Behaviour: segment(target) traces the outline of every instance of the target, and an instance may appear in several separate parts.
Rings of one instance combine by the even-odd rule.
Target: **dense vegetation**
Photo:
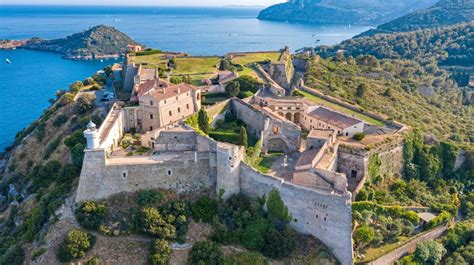
[[[37,38],[33,38],[24,45],[25,48],[32,49],[58,52],[64,54],[66,58],[94,58],[94,56],[115,55],[121,55],[126,53],[129,45],[136,45],[138,44],[125,34],[112,27],[102,25],[98,25],[80,33],[76,33],[65,38],[49,40],[45,40]]]
[[[376,0],[378,1],[362,0],[347,0],[337,1],[331,0],[327,1],[315,0],[293,0],[271,6],[261,11],[257,18],[264,19],[312,23],[355,24],[379,24],[395,18],[417,9],[427,7],[436,2],[433,0],[426,0],[414,1],[410,0],[394,1]]]
[[[472,66],[474,62],[474,22],[468,22],[440,28],[431,28],[409,32],[389,34],[378,34],[374,36],[349,39],[344,41],[337,45],[331,46],[322,46],[315,49],[319,54],[324,57],[335,55],[338,51],[342,50],[346,56],[372,55],[380,59],[407,59],[414,60],[418,62],[427,69],[434,63],[438,63],[444,65],[455,65]]]
[[[443,139],[450,138],[458,142],[471,143],[474,139],[474,126],[471,122],[474,118],[474,111],[472,106],[463,105],[463,94],[449,77],[448,73],[439,68],[434,64],[424,67],[412,60],[379,60],[372,56],[360,56],[356,58],[341,55],[325,59],[314,57],[308,61],[308,70],[306,74],[306,85],[349,102],[357,103],[361,108],[385,115],[390,119],[396,120],[416,128],[420,128],[423,132],[433,134]]]
[[[388,33],[410,31],[427,28],[439,27],[464,22],[468,22],[474,20],[474,1],[470,0],[441,0],[437,3],[429,8],[415,11],[404,16],[402,16],[389,22],[378,26],[376,29],[370,30],[362,34],[363,36],[381,33]]]

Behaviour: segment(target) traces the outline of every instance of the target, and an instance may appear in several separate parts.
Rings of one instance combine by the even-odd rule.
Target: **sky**
[[[123,5],[127,6],[138,5],[172,6],[221,6],[226,5],[265,6],[269,6],[278,3],[285,2],[285,0],[104,0],[100,1],[96,0],[71,0],[67,1],[61,0],[0,0],[0,4],[24,4],[47,5],[118,5]]]

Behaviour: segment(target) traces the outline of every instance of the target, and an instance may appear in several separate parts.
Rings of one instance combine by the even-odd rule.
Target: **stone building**
[[[200,88],[198,87],[183,83],[175,85],[160,81],[160,79],[152,79],[140,85],[138,91],[137,95],[139,103],[139,110],[141,114],[141,131],[152,131],[155,129],[161,128],[176,122],[182,120],[186,117],[191,115],[196,112],[201,108],[201,100],[200,96],[201,92]]]

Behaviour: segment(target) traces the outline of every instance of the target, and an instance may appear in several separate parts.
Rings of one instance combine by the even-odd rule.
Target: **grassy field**
[[[385,124],[381,121],[373,118],[363,114],[356,111],[354,111],[345,107],[328,101],[322,98],[307,92],[299,90],[299,94],[300,92],[304,97],[313,102],[344,113],[350,116],[354,116],[364,121],[365,122],[380,126],[382,126]]]
[[[376,248],[368,248],[366,252],[367,253],[364,253],[365,258],[362,260],[356,260],[355,264],[366,264],[371,261],[372,261],[393,250],[401,246],[412,239],[408,237],[404,236],[400,236],[400,240],[398,242],[386,244],[380,247]]]
[[[177,69],[173,70],[173,74],[198,74],[203,73],[214,72],[218,69],[221,58],[217,57],[200,57],[198,58],[176,58]]]
[[[266,53],[249,53],[243,56],[236,56],[232,59],[232,63],[237,64],[244,66],[251,63],[262,62],[268,60],[272,62],[278,62],[279,58],[280,58],[281,52],[270,52]]]
[[[259,158],[253,166],[258,170],[263,173],[268,173],[277,157],[282,155],[285,153],[275,152],[274,152]]]
[[[131,56],[130,59],[131,62],[134,62],[138,64],[148,63],[149,64],[148,67],[156,68],[156,66],[161,66],[166,67],[166,65],[168,61],[168,59],[164,59],[160,58],[165,54],[163,54],[159,53],[161,54],[156,54],[140,56]]]

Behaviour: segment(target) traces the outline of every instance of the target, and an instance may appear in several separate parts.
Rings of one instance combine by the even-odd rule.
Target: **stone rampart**
[[[159,188],[172,190],[178,193],[185,192],[202,192],[205,190],[215,190],[217,174],[216,154],[212,152],[182,152],[172,157],[144,163],[141,162],[143,158],[129,157],[110,158],[106,159],[104,150],[101,149],[92,151],[86,150],[78,188],[76,197],[76,201],[102,199],[117,193],[124,192],[135,192],[142,189],[150,189]]]
[[[342,264],[352,264],[352,215],[350,197],[350,193],[343,195],[332,194],[331,192],[321,192],[287,183],[280,179],[264,175],[256,171],[242,162],[241,167],[240,190],[242,193],[250,196],[261,196],[267,194],[273,189],[279,190],[281,196],[293,218],[291,226],[301,233],[312,234],[328,246],[331,251]]]

